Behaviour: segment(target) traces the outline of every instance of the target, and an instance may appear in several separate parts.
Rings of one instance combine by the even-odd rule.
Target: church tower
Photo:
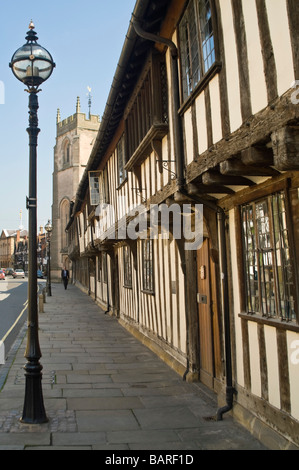
[[[94,141],[97,135],[100,124],[99,116],[90,114],[87,117],[80,109],[80,100],[78,96],[76,106],[76,112],[71,116],[61,121],[60,110],[57,111],[57,120],[56,143],[54,150],[53,194],[52,215],[52,223],[53,229],[51,239],[51,277],[54,282],[60,280],[61,276],[61,270],[64,265],[68,267],[67,248],[67,236],[65,229],[69,220],[71,204],[74,200],[78,186],[90,155]]]

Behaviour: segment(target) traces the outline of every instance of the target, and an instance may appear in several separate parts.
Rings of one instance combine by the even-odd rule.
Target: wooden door
[[[210,246],[209,239],[205,238],[201,248],[197,253],[197,298],[199,322],[199,339],[200,369],[200,380],[210,388],[214,388],[214,379],[220,375],[220,349],[218,319],[218,307],[216,281],[216,274],[215,265],[210,255]]]

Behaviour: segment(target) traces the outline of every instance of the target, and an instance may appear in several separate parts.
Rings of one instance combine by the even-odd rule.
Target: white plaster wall
[[[251,385],[251,392],[256,395],[260,397],[261,395],[261,385],[260,364],[260,356],[259,349],[258,345],[259,345],[257,329],[257,324],[254,322],[248,322],[249,349],[250,353],[250,363]]]
[[[252,111],[254,114],[265,108],[268,104],[267,91],[265,79],[263,60],[262,56],[260,39],[256,6],[255,0],[242,0],[243,11],[247,42],[247,46],[249,69],[249,76],[251,97]]]
[[[298,392],[299,388],[299,334],[292,331],[288,331],[287,334],[288,358],[288,362],[290,382],[291,409],[291,414],[295,419],[299,420],[299,396]]]
[[[239,279],[237,269],[233,269],[232,272],[233,297],[234,305],[235,329],[236,358],[236,367],[237,383],[244,387],[244,378],[243,355],[243,346],[241,326],[241,321],[237,314],[240,313]],[[235,226],[235,215],[234,210],[229,210],[229,233],[230,237],[231,259],[231,263],[233,267],[236,267],[238,264],[236,248],[236,240],[235,235],[236,231]]]
[[[185,134],[186,156],[187,161],[187,165],[191,163],[193,161],[194,157],[193,137],[192,118],[192,108],[190,107],[184,114]]]
[[[270,31],[273,47],[277,73],[277,78],[278,94],[281,95],[288,90],[295,79],[294,74],[293,62],[289,26],[287,11],[286,0],[266,0],[267,11]]]
[[[210,81],[209,85],[211,105],[212,128],[213,132],[213,143],[216,143],[222,139],[222,125],[220,101],[221,101],[220,97],[219,82],[219,76],[217,75]]]
[[[167,136],[163,138],[162,143],[162,159],[164,160],[168,160],[169,158],[168,151],[169,153],[169,148]],[[167,184],[169,175],[169,172],[165,169],[163,167],[162,172],[162,184],[163,186]],[[162,189],[161,187],[160,189]]]
[[[265,325],[264,330],[266,350],[266,355],[268,375],[268,380],[269,402],[270,404],[280,409],[280,401],[279,378],[278,355],[277,343],[276,328],[271,326]]]
[[[233,132],[241,126],[242,122],[240,98],[240,92],[239,77],[236,44],[236,40],[233,23],[231,0],[221,0],[220,2],[222,22],[224,35],[224,44],[226,67],[227,80],[228,96],[230,119],[231,132]]]
[[[205,99],[204,92],[203,92],[197,97],[195,105],[196,109],[196,118],[197,124],[198,138],[199,154],[200,154],[207,150],[208,146],[207,135],[207,125],[206,116]]]

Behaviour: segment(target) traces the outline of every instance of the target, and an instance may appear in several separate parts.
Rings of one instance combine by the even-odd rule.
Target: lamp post
[[[29,195],[27,199],[27,208],[29,212],[29,259],[28,282],[28,319],[27,344],[25,355],[27,362],[25,366],[25,395],[23,411],[21,422],[28,424],[40,424],[48,421],[44,406],[41,379],[42,381],[42,367],[39,362],[41,355],[38,333],[37,283],[37,140],[39,132],[37,115],[38,107],[38,87],[49,78],[55,66],[53,59],[49,52],[37,43],[38,38],[34,29],[34,25],[31,20],[26,38],[27,43],[17,50],[14,54],[9,65],[15,77],[26,85],[29,96],[29,126],[27,130],[29,137]]]
[[[47,233],[47,245],[48,249],[47,264],[47,292],[49,296],[52,296],[51,289],[51,273],[50,262],[51,258],[50,243],[52,229],[52,225],[50,221],[50,219],[46,225],[45,224],[45,229]]]

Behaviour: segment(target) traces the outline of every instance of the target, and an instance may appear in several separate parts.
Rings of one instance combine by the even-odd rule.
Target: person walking
[[[62,269],[61,275],[65,290],[67,289],[69,278],[69,271],[65,269],[65,266],[64,269]]]

